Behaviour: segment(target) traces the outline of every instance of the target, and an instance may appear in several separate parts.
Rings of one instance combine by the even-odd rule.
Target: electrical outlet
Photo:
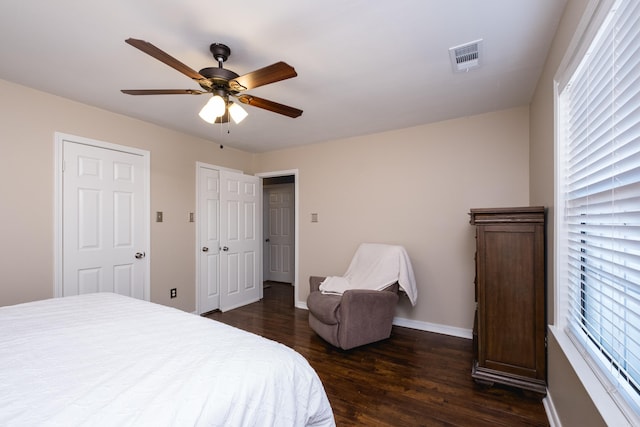
[[[177,296],[177,288],[171,288],[170,291],[170,298],[176,298]]]

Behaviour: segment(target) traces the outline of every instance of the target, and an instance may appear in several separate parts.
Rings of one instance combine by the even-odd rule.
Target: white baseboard
[[[472,339],[472,330],[470,329],[462,328],[439,324],[408,319],[397,317],[395,317],[393,321],[393,325],[404,327],[425,331],[443,334],[468,339]]]
[[[542,401],[548,421],[549,421],[550,427],[560,427],[562,426],[551,396],[547,388],[547,393],[545,397]]]

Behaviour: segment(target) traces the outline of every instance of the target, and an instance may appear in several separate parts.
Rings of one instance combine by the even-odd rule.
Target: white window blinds
[[[580,64],[560,94],[561,144],[564,159],[564,215],[565,227],[568,231],[566,245],[568,256],[569,327],[604,370],[607,378],[635,407],[640,401],[640,82],[640,0],[621,0],[616,2]]]

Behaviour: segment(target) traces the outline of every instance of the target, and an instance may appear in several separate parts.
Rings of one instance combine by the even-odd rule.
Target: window
[[[563,280],[567,287],[565,324],[578,346],[582,347],[608,389],[615,389],[614,398],[629,417],[636,417],[640,407],[640,3],[636,0],[618,0],[612,2],[588,45],[567,71],[558,89],[558,209],[561,214],[557,245],[559,252],[558,265],[564,272]]]

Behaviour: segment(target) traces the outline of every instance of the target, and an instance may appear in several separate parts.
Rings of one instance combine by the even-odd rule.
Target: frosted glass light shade
[[[200,117],[207,122],[213,124],[217,118],[222,116],[225,112],[226,105],[224,99],[218,95],[214,95],[201,110],[199,113]]]
[[[232,103],[229,107],[229,112],[232,118],[236,124],[240,123],[248,114],[241,106],[236,103]]]

